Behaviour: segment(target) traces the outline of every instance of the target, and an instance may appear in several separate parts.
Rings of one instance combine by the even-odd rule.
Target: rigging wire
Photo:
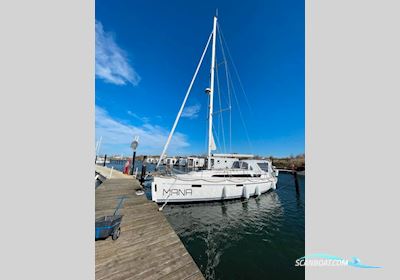
[[[225,53],[223,46],[222,40],[221,33],[222,32],[220,28],[219,23],[217,23],[217,28],[219,32],[217,32],[219,36],[219,41],[221,48],[222,53],[224,62],[225,62],[225,71],[227,86],[228,97],[229,115],[229,148],[231,154],[232,152],[232,112],[231,107],[232,109],[231,102],[231,93],[229,85],[228,72],[228,65]]]
[[[245,100],[249,109],[251,113],[253,113],[252,108],[248,100],[248,98],[245,90],[244,89],[243,85],[241,80],[236,66],[231,55],[229,48],[227,44],[224,35],[218,23],[219,30],[219,33],[221,36],[223,40],[222,40],[226,47],[227,53],[229,57],[233,67],[238,80],[240,86],[243,93],[245,97]]]
[[[234,87],[232,90],[234,98],[234,99],[236,102],[238,108],[239,114],[244,130],[247,140],[251,152],[252,154],[254,150],[251,142],[249,136],[246,124],[243,117],[242,111],[241,111],[239,102],[237,98],[236,93],[234,89]],[[232,88],[233,86],[233,82],[231,78],[230,82],[232,83]]]
[[[221,95],[220,88],[218,72],[218,64],[216,67],[216,74],[217,88],[219,101],[220,113],[219,119],[221,123],[221,127],[223,142],[224,153],[226,153],[226,145],[224,129],[223,115],[222,112],[223,112],[222,107]]]
[[[212,32],[209,37],[206,45],[204,49],[201,57],[195,71],[189,86],[186,92],[185,97],[178,113],[176,117],[172,128],[167,139],[167,141],[164,146],[163,150],[156,166],[156,170],[158,168],[161,162],[161,161],[167,150],[178,123],[181,116],[187,100],[191,91],[193,85],[196,79],[198,73],[203,61],[203,59],[207,51],[210,41],[212,37]]]
[[[246,138],[250,149],[253,154],[253,150],[254,151],[252,143],[251,143],[246,124],[243,117],[242,111],[241,111],[239,102],[237,97],[233,80],[229,70],[227,60],[226,61],[225,65],[226,69],[227,83],[231,85],[230,89],[233,94],[234,98],[235,101],[239,111],[239,115],[243,126]],[[238,72],[234,63],[227,44],[220,26],[219,27],[219,23],[217,26],[219,31],[220,37],[221,48],[224,58],[226,59],[224,48],[224,44],[231,62],[236,74],[236,76],[241,86],[241,89],[245,97],[246,102],[249,108],[250,112],[252,112],[252,110],[248,101],[247,96],[240,79]]]

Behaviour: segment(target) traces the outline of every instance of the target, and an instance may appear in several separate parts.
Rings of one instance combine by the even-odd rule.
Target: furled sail
[[[211,143],[210,150],[216,150],[217,148],[215,143],[213,134],[211,134]]]

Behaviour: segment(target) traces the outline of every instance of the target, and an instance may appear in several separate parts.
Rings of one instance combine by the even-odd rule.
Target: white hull
[[[245,180],[242,178],[231,178],[224,180],[220,180],[223,178],[217,178],[198,179],[189,181],[171,177],[155,177],[151,187],[152,193],[152,200],[158,203],[169,202],[183,202],[206,201],[216,201],[243,198],[247,198],[260,195],[272,189],[276,189],[276,184],[277,180],[275,177],[257,178],[253,177]]]

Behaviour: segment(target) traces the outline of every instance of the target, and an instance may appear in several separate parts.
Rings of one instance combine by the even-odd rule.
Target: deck
[[[117,171],[113,171],[112,178],[104,181],[95,191],[96,201],[96,218],[106,215],[112,215],[120,197],[125,196],[124,204],[120,212],[123,216],[120,237],[115,242],[110,237],[105,240],[100,240],[95,242],[96,258],[96,264],[95,271],[97,280],[104,279],[142,279],[186,279],[190,280],[205,279],[183,244],[155,203],[148,200],[145,195],[139,196],[135,194],[136,189],[140,188],[138,181]],[[96,171],[106,177],[110,174],[110,170],[103,167],[96,166]]]

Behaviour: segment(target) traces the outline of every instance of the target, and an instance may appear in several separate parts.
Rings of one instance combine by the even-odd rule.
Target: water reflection
[[[300,193],[296,193],[293,177],[289,174],[281,174],[278,183],[278,189],[264,194],[257,198],[251,198],[247,201],[241,200],[187,204],[168,204],[164,209],[164,214],[177,233],[207,279],[260,279],[260,275],[269,275],[269,278],[274,279],[279,277],[287,279],[304,279],[304,270],[294,268],[293,260],[304,254],[304,177],[299,177]]]
[[[202,244],[204,248],[205,265],[201,268],[207,279],[215,279],[215,269],[218,265],[222,254],[230,247],[249,235],[265,235],[265,231],[273,232],[281,226],[284,210],[282,206],[278,195],[274,192],[270,192],[255,199],[250,199],[246,201],[239,200],[210,203],[202,203],[187,205],[170,205],[164,209],[164,213],[180,237],[184,240],[187,246],[198,246]]]
[[[304,279],[304,270],[294,266],[294,260],[304,255],[304,226],[305,176],[298,176],[299,184],[298,192],[292,174],[280,173],[278,181],[277,190],[266,193],[257,198],[251,198],[247,201],[238,200],[187,204],[167,204],[163,212],[206,278],[207,279],[262,279],[266,278],[275,279]],[[150,181],[145,183],[146,196],[151,200]],[[149,165],[147,170],[152,171],[152,165]],[[136,166],[141,167],[140,161]]]

